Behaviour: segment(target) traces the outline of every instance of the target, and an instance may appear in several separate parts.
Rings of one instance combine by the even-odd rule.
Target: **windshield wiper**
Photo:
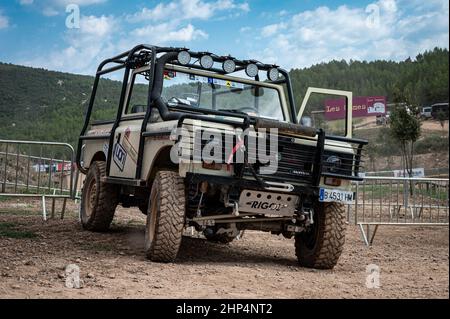
[[[187,103],[176,97],[173,97],[169,99],[168,103],[172,103],[180,105],[191,106],[192,106],[191,104]]]
[[[236,109],[218,109],[218,111],[225,112],[235,113],[239,114],[248,115],[246,112]]]

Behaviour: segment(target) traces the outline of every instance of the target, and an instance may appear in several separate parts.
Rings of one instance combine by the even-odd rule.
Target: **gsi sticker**
[[[116,143],[114,147],[113,154],[113,159],[115,163],[122,172],[123,170],[125,165],[127,154],[126,150],[118,143]]]

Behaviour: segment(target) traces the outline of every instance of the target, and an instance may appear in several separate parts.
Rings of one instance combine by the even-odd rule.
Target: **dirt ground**
[[[63,220],[55,219],[45,222],[41,219],[39,202],[0,200],[0,298],[449,298],[449,228],[399,227],[383,227],[379,229],[373,247],[368,248],[363,245],[358,228],[352,225],[348,227],[345,250],[337,266],[332,270],[316,270],[297,267],[293,240],[258,232],[246,232],[243,238],[228,245],[213,244],[200,239],[184,238],[177,262],[168,264],[158,264],[146,260],[143,253],[144,216],[136,210],[119,208],[111,232],[102,234],[83,231],[77,221],[75,205],[69,205],[70,211]],[[65,288],[65,267],[70,264],[79,265],[82,282],[82,289]],[[378,265],[380,270],[380,289],[370,289],[366,287],[366,267],[370,264]]]

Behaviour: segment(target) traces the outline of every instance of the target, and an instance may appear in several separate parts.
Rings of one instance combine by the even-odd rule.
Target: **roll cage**
[[[229,56],[220,56],[207,52],[196,52],[182,47],[162,47],[144,44],[140,44],[130,50],[101,62],[97,69],[90,99],[85,115],[84,122],[78,142],[76,163],[81,172],[87,173],[80,163],[81,148],[84,140],[102,139],[109,138],[108,158],[111,157],[115,131],[120,122],[123,111],[130,71],[145,66],[149,66],[149,90],[146,110],[141,129],[141,136],[145,137],[145,133],[151,112],[151,106],[157,107],[164,120],[182,120],[187,116],[183,113],[170,112],[161,97],[164,67],[166,63],[183,66],[188,68],[205,70],[223,75],[235,73],[244,70],[249,63],[257,64],[259,70],[266,71],[276,66],[259,62],[255,60],[239,60]],[[123,69],[125,70],[123,78],[121,92],[116,116],[110,133],[93,136],[86,134],[90,121],[99,81],[102,76]],[[235,72],[227,73],[223,69],[215,68],[206,69],[194,62],[182,65],[177,60],[177,54],[181,51],[188,51],[191,57],[197,59],[206,54],[210,55],[214,62],[220,63],[232,58],[236,65]],[[270,83],[286,85],[289,104],[288,108],[292,122],[296,123],[295,103],[289,74],[286,70],[278,68],[281,77],[276,81],[266,80]],[[142,158],[144,139],[141,139],[138,152],[138,166],[136,177],[140,176],[142,164]],[[244,127],[249,126],[252,121],[249,116],[241,114],[232,114],[233,117],[244,118]],[[230,116],[230,112],[207,110],[207,114]],[[230,122],[209,118],[208,121],[219,122]],[[190,114],[189,116],[202,119],[200,115]],[[107,161],[107,173],[110,168],[110,161]],[[259,81],[258,75],[253,79]]]
[[[368,141],[345,137],[325,135],[323,129],[315,129],[298,125],[294,99],[290,77],[287,71],[274,65],[264,64],[255,60],[239,60],[229,56],[220,56],[206,52],[196,52],[185,48],[163,47],[141,44],[130,50],[101,62],[97,69],[90,99],[85,114],[84,123],[79,138],[76,156],[76,162],[78,169],[86,175],[87,171],[81,164],[81,154],[83,141],[90,140],[108,140],[108,146],[106,161],[106,173],[109,177],[115,132],[121,122],[131,71],[145,66],[149,67],[148,75],[149,87],[147,103],[144,117],[141,125],[135,179],[140,182],[145,139],[155,133],[145,132],[151,115],[152,107],[156,107],[164,121],[177,120],[180,128],[186,119],[203,120],[214,123],[227,124],[246,129],[253,125],[257,128],[272,127],[277,122],[254,118],[248,115],[215,110],[196,109],[197,114],[169,111],[168,107],[161,97],[163,85],[164,71],[166,63],[196,69],[204,70],[223,75],[229,75],[244,70],[249,63],[257,64],[258,70],[267,71],[271,68],[277,67],[281,77],[275,81],[265,80],[269,83],[281,85],[286,85],[289,115],[292,123],[277,123],[275,127],[282,125],[283,129],[312,137],[317,136],[316,168],[314,174],[314,185],[318,185],[322,173],[321,164],[324,151],[325,138],[331,140],[357,144],[355,150],[357,154],[356,167],[359,167],[362,148]],[[100,78],[100,76],[124,69],[124,73],[119,102],[116,115],[110,132],[106,134],[86,135],[90,120]],[[214,62],[220,63],[232,58],[236,65],[235,71],[230,73],[218,68],[212,68],[206,69],[195,62],[181,65],[177,60],[178,52],[187,51],[191,57],[199,59],[206,54],[212,57]],[[240,122],[227,119],[210,117],[204,115],[218,115],[239,118]],[[329,173],[326,175],[341,178],[349,177]],[[352,179],[359,179],[357,169]],[[257,74],[253,80],[260,81]],[[182,112],[184,107],[178,107]]]

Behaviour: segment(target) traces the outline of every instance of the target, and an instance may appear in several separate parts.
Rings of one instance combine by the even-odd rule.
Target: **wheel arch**
[[[178,164],[172,162],[170,158],[170,154],[172,146],[165,146],[161,148],[160,148],[157,153],[154,157],[153,159],[146,177],[146,179],[150,184],[154,179],[155,177],[157,172],[161,170],[177,170],[178,168]]]
[[[94,161],[101,161],[106,162],[106,157],[103,151],[98,151],[100,152],[96,152],[92,158],[90,162],[90,164],[91,166]]]

